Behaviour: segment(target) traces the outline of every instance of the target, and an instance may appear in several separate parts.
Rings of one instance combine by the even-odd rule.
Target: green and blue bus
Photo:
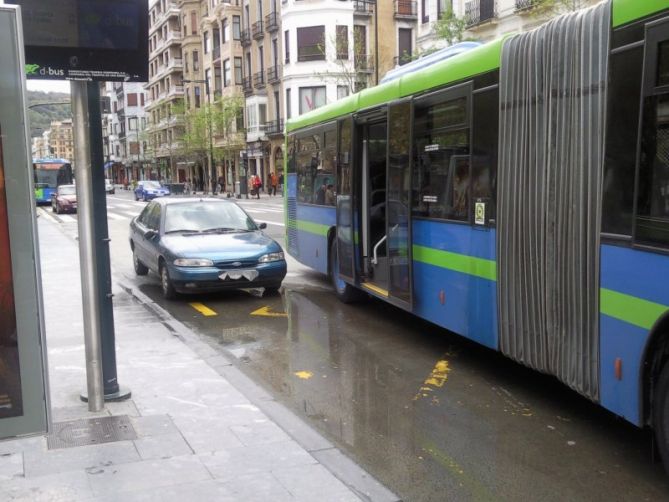
[[[52,197],[59,185],[73,184],[73,173],[71,163],[67,160],[59,158],[41,158],[39,159],[33,159],[33,168],[35,199],[37,204],[51,204]]]
[[[552,375],[576,391],[632,423],[654,428],[665,466],[669,465],[669,0],[611,0],[591,8],[561,16],[532,31],[505,37],[345,98],[286,122],[286,238],[288,252],[302,263],[330,276],[337,296],[346,303],[365,293],[502,353],[527,366]]]

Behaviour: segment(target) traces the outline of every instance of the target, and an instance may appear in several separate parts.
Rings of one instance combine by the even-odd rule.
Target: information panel
[[[148,4],[146,0],[10,0],[5,3],[21,5],[26,57],[26,74],[29,79],[64,79],[110,81],[137,81],[144,82],[148,80]]]
[[[23,48],[19,18],[19,10],[16,6],[0,5],[0,103],[0,439],[34,433],[45,433],[48,428],[48,395],[41,287],[39,277],[39,257],[36,234],[35,205],[33,199],[32,173],[27,124]]]

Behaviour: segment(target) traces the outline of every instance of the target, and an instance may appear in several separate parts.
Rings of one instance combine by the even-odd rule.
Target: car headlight
[[[259,263],[267,263],[271,262],[284,260],[284,253],[282,252],[274,252],[276,253],[271,253],[261,256],[258,260]]]
[[[190,267],[204,267],[213,266],[213,262],[208,259],[196,259],[182,258],[178,258],[173,261],[175,266]]]

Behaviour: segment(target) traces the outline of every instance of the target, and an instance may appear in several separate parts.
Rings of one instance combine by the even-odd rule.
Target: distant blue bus
[[[72,184],[74,179],[71,165],[68,160],[56,158],[45,158],[43,159],[33,159],[34,183],[35,198],[37,204],[47,204],[51,203],[51,199],[58,186],[63,185]]]

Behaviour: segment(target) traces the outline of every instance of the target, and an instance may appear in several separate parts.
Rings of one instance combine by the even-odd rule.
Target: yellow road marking
[[[206,316],[217,316],[217,313],[211,309],[201,303],[193,302],[188,304],[203,315]]]
[[[271,312],[271,308],[269,306],[265,306],[250,313],[250,315],[262,316],[273,317],[287,317],[287,313],[283,312]]]
[[[297,371],[299,372],[295,372],[295,374],[298,378],[303,379],[310,379],[313,375],[313,373],[309,371]]]
[[[452,370],[451,369],[447,360],[439,360],[435,365],[429,376],[425,380],[413,400],[417,400],[423,397],[428,397],[429,393],[433,391],[436,388],[441,388],[445,383],[448,377],[448,373]],[[438,400],[432,400],[433,404],[438,404]]]

